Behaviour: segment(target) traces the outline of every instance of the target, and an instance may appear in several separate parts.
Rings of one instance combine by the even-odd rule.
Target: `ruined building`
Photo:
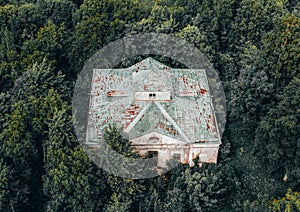
[[[101,142],[104,129],[111,123],[122,129],[127,135],[132,144],[138,151],[142,155],[147,153],[153,156],[157,156],[157,166],[165,167],[165,162],[173,158],[183,163],[188,163],[193,164],[192,160],[198,156],[201,163],[216,163],[220,142],[220,135],[218,130],[206,74],[205,69],[177,69],[171,68],[151,58],[148,58],[128,68],[120,69],[94,69],[92,82],[88,125],[87,132],[87,143],[91,142]]]

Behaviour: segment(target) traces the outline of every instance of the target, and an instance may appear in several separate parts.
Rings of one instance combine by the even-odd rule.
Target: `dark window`
[[[156,98],[156,94],[154,93],[150,93],[149,96],[150,99],[155,99]]]
[[[150,158],[154,158],[154,165],[157,166],[158,162],[158,151],[149,151],[149,155],[148,153],[149,157]]]
[[[181,154],[174,154],[174,159],[179,162],[181,161]]]

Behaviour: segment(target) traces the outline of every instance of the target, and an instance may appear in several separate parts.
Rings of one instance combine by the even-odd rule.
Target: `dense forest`
[[[300,2],[295,0],[84,0],[1,0],[0,5],[0,211],[285,211],[300,211]],[[77,140],[72,121],[72,96],[77,77],[83,67],[86,60],[105,45],[127,35],[147,32],[167,33],[186,40],[204,52],[217,71],[224,87],[227,104],[227,120],[220,151],[218,164],[206,164],[200,167],[183,164],[161,176],[140,180],[125,179],[114,176],[97,167],[88,157]],[[132,150],[116,128],[107,135],[107,142],[127,156]]]

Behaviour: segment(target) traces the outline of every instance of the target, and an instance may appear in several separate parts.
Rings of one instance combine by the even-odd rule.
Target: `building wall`
[[[132,146],[136,148],[140,155],[145,155],[149,152],[158,152],[158,166],[166,167],[166,162],[176,156],[178,157],[180,154],[180,162],[193,165],[193,160],[199,156],[200,163],[217,163],[217,158],[218,154],[219,144],[207,144],[195,143],[191,144],[174,139],[154,132],[131,140]]]

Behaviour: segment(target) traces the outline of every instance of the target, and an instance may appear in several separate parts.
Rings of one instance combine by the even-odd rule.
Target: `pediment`
[[[165,135],[161,134],[157,132],[152,132],[135,138],[130,140],[132,144],[137,146],[140,145],[158,145],[156,144],[163,145],[178,144],[182,144],[182,145],[186,144],[185,142],[175,139]]]

